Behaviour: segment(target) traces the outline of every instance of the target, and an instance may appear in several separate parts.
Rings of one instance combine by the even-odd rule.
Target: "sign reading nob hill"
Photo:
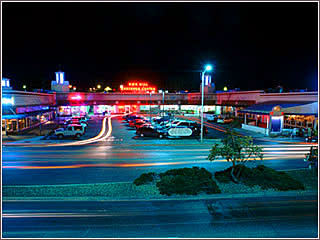
[[[171,128],[168,132],[169,136],[175,137],[190,136],[192,135],[192,130],[189,128]]]

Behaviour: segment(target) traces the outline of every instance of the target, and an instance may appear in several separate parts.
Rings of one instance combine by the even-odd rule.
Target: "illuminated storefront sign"
[[[156,87],[152,86],[148,86],[150,85],[146,82],[130,82],[126,85],[128,86],[120,85],[120,91],[123,92],[137,92],[141,93],[149,91],[150,92],[154,92],[156,91]]]
[[[2,104],[9,105],[14,105],[14,98],[12,97],[10,98],[2,98]]]
[[[171,128],[168,132],[169,136],[177,137],[186,136],[191,136],[192,134],[192,130],[189,128],[181,128],[175,127],[177,128]]]
[[[79,95],[75,95],[77,96],[72,96],[71,99],[74,100],[81,100],[83,98]]]

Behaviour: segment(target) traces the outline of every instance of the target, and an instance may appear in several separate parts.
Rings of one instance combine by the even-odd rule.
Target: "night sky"
[[[54,72],[61,68],[66,74],[66,80],[80,89],[86,91],[98,83],[115,88],[129,80],[138,80],[151,82],[161,88],[172,90],[180,90],[199,91],[200,77],[199,70],[207,63],[215,63],[214,80],[219,91],[226,85],[230,89],[252,90],[265,89],[282,85],[285,90],[294,89],[318,90],[318,14],[317,3],[197,3],[15,3],[4,2],[2,10],[2,43],[3,77],[10,77],[13,89],[22,89],[22,85],[26,84],[29,90],[36,88],[50,89],[50,83],[55,77]]]

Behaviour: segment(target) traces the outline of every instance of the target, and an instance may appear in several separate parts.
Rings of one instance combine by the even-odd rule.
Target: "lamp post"
[[[165,93],[168,93],[168,90],[159,90],[159,93],[162,93],[162,114],[164,117],[164,97]]]
[[[149,108],[149,113],[150,117],[149,115],[150,119],[150,123],[151,121],[151,105],[152,101],[151,96],[152,96],[152,92],[150,90],[150,95]]]
[[[202,72],[201,81],[202,79],[201,86],[201,142],[203,142],[203,116],[204,100],[204,76],[207,71],[212,71],[213,67],[210,65],[206,65],[204,71]]]

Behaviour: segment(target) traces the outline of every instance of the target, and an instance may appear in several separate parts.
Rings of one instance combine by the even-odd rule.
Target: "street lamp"
[[[208,65],[210,64],[206,65],[204,71],[202,72],[201,81],[202,81],[201,86],[201,142],[203,142],[203,116],[204,100],[204,76],[207,71],[212,71],[213,69],[212,65]]]
[[[23,85],[23,88],[26,92],[26,85]]]
[[[151,101],[152,91],[148,92],[150,91],[146,91],[146,93],[150,94],[149,108],[149,113],[150,123],[151,121]]]
[[[104,90],[107,92],[112,90],[108,85]]]
[[[99,83],[97,86],[97,89],[100,89],[101,87],[101,85]]]
[[[168,93],[168,90],[159,90],[159,93],[162,93],[162,112],[163,114],[162,115],[164,116],[164,97],[165,93]]]

